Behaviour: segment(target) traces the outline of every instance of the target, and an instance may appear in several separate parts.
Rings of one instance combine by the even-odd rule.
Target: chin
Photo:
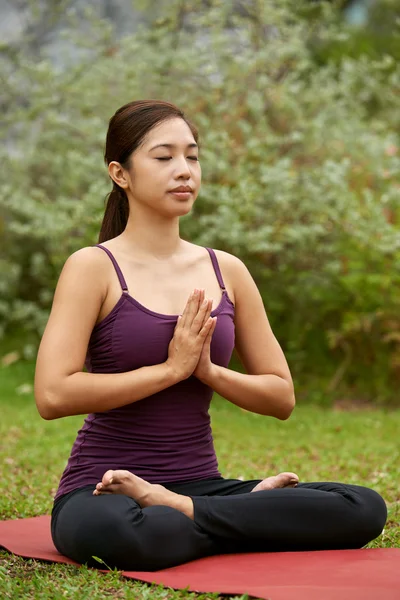
[[[192,209],[192,206],[191,206],[187,208],[182,208],[178,213],[177,211],[177,216],[184,216],[190,213]]]
[[[173,213],[177,216],[183,216],[190,213],[193,207],[193,203],[187,204],[182,203],[182,205],[177,206],[176,205],[172,211],[171,209],[171,213]]]

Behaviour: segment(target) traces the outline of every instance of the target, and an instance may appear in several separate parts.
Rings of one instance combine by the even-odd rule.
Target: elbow
[[[291,389],[291,392],[280,405],[275,416],[280,420],[288,420],[291,415],[294,409],[296,403],[295,396],[293,389]]]
[[[45,403],[41,401],[36,400],[36,405],[40,416],[45,420],[53,420],[57,418],[56,412],[54,410],[48,403]]]
[[[288,407],[285,407],[276,415],[278,419],[283,421],[289,419],[293,411],[295,404],[293,403],[294,404]]]
[[[39,392],[35,391],[35,399],[37,408],[40,416],[45,420],[53,420],[58,418],[62,416],[57,409],[58,403],[54,393],[47,391],[43,391]]]
[[[51,411],[46,408],[40,407],[38,405],[38,411],[40,416],[45,420],[50,421],[48,420],[53,420],[57,418],[54,412]]]

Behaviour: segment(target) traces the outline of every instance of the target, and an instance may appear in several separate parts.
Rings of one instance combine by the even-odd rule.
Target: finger
[[[177,317],[177,321],[174,329],[174,336],[175,334],[175,333],[181,325],[182,323],[182,319],[183,319],[182,315],[180,315]]]
[[[189,327],[192,325],[193,321],[197,314],[199,309],[199,301],[202,290],[197,288],[196,288],[192,297],[191,301],[188,306],[185,320],[184,325]]]
[[[179,325],[183,326],[185,325],[190,306],[191,306],[193,299],[195,295],[196,289],[195,289],[190,294],[184,309],[182,315],[180,315],[181,319],[179,321]]]
[[[213,299],[204,299],[200,306],[199,307],[199,317],[202,317],[204,323],[207,320],[210,315],[212,311]]]
[[[205,298],[199,307],[198,313],[195,316],[192,322],[192,326],[196,333],[198,333],[207,321],[210,316],[212,304],[212,300],[206,299]]]
[[[202,322],[201,326],[207,321],[211,314],[213,301],[212,299],[205,299],[201,305],[199,309],[199,318],[202,318]]]
[[[213,324],[212,328],[210,332],[210,333],[211,338],[216,328],[217,324],[217,317],[213,317]]]
[[[200,314],[204,313],[204,306],[207,306],[207,304],[203,304],[208,301],[205,298],[205,292],[204,288],[200,288],[199,291],[198,301],[197,314],[195,314],[194,318],[195,318]]]
[[[213,318],[209,317],[201,329],[200,328],[199,334],[203,339],[203,346],[210,331],[210,329],[212,326],[212,319]]]
[[[206,308],[204,318],[204,322],[211,316],[213,301],[213,299],[208,299],[208,303]]]
[[[211,343],[212,337],[216,327],[217,321],[217,317],[213,317],[212,319],[212,323],[205,340],[204,345],[208,344],[209,346]]]

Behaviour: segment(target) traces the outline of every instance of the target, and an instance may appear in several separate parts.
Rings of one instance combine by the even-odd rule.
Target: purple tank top
[[[107,469],[125,469],[153,483],[195,480],[220,476],[213,443],[209,413],[213,390],[193,376],[187,379],[136,402],[104,412],[89,414],[77,435],[66,467],[63,473],[55,498],[81,487],[99,482]],[[122,295],[110,313],[94,327],[90,338],[85,365],[88,371],[94,373],[119,373],[161,363],[167,359],[169,342],[172,338],[178,315],[168,315],[157,313],[143,306],[129,294],[124,277],[114,257],[106,247],[96,245],[107,253],[113,263],[122,288]],[[234,346],[234,306],[226,291],[215,253],[207,247],[222,293],[221,301],[210,315],[219,315],[211,344],[211,361],[227,368]]]

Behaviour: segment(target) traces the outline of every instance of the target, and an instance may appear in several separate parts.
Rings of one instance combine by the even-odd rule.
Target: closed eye
[[[156,160],[163,161],[168,161],[172,159],[174,157],[156,157]],[[188,156],[187,158],[194,161],[198,161],[200,159],[196,156]]]

